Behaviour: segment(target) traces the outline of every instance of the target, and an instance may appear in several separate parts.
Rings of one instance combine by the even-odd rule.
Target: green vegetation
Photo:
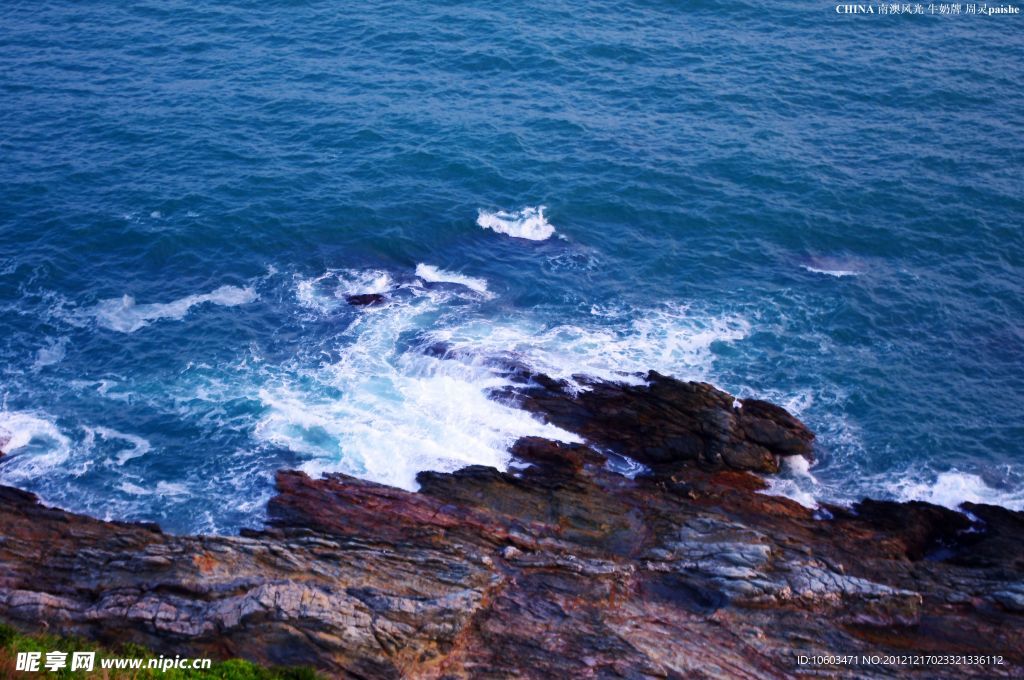
[[[160,656],[139,645],[127,644],[110,651],[80,638],[55,636],[44,634],[25,634],[8,625],[0,623],[0,678],[53,678],[63,680],[187,680],[320,680],[320,676],[309,668],[267,668],[239,659],[212,662],[211,668],[205,670],[155,669],[146,668],[119,670],[102,668],[100,659],[144,658],[143,666]],[[67,667],[55,672],[48,671],[40,664],[40,672],[18,672],[15,667],[18,652],[40,652],[44,661],[47,652],[67,652]],[[70,670],[70,660],[74,652],[96,652],[94,670],[87,672]]]

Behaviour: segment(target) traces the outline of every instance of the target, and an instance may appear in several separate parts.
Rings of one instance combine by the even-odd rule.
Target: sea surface
[[[12,0],[0,6],[0,427],[5,440],[0,482],[35,491],[48,503],[106,518],[155,521],[174,532],[228,532],[261,523],[277,468],[338,471],[411,489],[419,470],[453,470],[468,464],[507,465],[509,444],[524,434],[576,438],[488,397],[510,356],[558,377],[587,374],[632,381],[649,368],[778,402],[801,416],[819,435],[818,461],[808,470],[789,469],[772,488],[808,503],[877,497],[1024,506],[1024,21],[1018,16],[841,15],[824,2],[529,0],[514,3],[454,2],[65,2]],[[344,296],[374,292],[388,296],[379,308],[353,308]],[[448,360],[426,350],[440,343],[459,350]]]

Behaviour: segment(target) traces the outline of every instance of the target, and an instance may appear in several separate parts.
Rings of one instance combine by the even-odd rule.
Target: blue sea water
[[[507,463],[507,446],[523,433],[575,438],[485,396],[503,381],[495,366],[510,355],[560,377],[586,373],[621,379],[651,368],[782,403],[819,433],[818,461],[809,471],[790,469],[773,488],[799,498],[848,502],[864,495],[1024,506],[1024,185],[1024,42],[1021,17],[839,15],[832,4],[812,2],[625,1],[423,2],[40,2],[0,6],[0,426],[8,453],[0,462],[0,481],[38,492],[46,502],[104,517],[156,521],[172,531],[230,531],[260,523],[276,469],[335,470],[414,489],[417,470]],[[386,306],[355,309],[345,294],[386,292]],[[422,351],[438,341],[463,350],[446,360]]]

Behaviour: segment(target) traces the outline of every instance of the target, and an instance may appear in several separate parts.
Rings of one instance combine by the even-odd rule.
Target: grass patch
[[[80,638],[57,636],[46,634],[25,634],[10,626],[0,622],[0,678],[37,678],[71,680],[318,680],[322,677],[311,669],[302,667],[265,667],[240,659],[221,661],[213,660],[210,668],[205,670],[147,668],[148,660],[161,658],[148,649],[134,644],[126,644],[114,650],[104,648]],[[40,652],[42,656],[38,672],[20,672],[15,669],[18,652]],[[95,663],[92,672],[69,670],[73,652],[96,652]],[[143,659],[142,669],[104,669],[101,661],[105,659]],[[47,652],[63,652],[67,654],[65,667],[55,672],[48,671],[44,666]]]

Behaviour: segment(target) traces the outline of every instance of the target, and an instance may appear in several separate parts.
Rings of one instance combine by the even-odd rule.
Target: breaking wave
[[[840,269],[825,269],[807,265],[801,265],[803,269],[809,272],[826,275],[838,278],[856,276],[861,275],[859,271]]]
[[[491,212],[480,209],[476,223],[482,228],[489,229],[498,233],[517,238],[540,241],[547,240],[555,233],[555,229],[546,219],[544,215],[545,206],[526,207],[518,211],[500,211]]]
[[[0,453],[6,454],[0,478],[6,483],[14,483],[43,476],[64,464],[70,455],[73,441],[57,427],[52,417],[46,414],[21,411],[0,411]]]
[[[466,277],[421,264],[416,273],[420,279],[460,284],[454,287],[425,287],[415,281],[385,279],[376,271],[329,272],[318,277],[297,279],[295,295],[303,306],[322,315],[347,314],[348,320],[330,343],[310,350],[310,360],[297,359],[282,370],[266,369],[255,390],[264,409],[253,432],[259,442],[292,450],[306,458],[300,467],[309,473],[340,472],[405,488],[416,488],[415,475],[422,470],[450,471],[473,464],[507,468],[510,446],[521,436],[541,436],[561,441],[580,441],[575,434],[541,422],[529,413],[491,398],[492,391],[509,384],[509,365],[522,365],[565,379],[581,374],[636,382],[650,368],[698,376],[705,374],[714,342],[732,342],[745,337],[749,326],[740,318],[704,318],[678,306],[666,306],[640,314],[609,310],[595,311],[591,325],[550,324],[529,313],[500,319],[477,313],[481,295],[460,296]],[[356,289],[340,283],[343,291],[388,291],[389,304],[367,312],[338,303],[340,282],[362,282]],[[478,293],[484,286],[467,286]]]
[[[997,505],[1015,510],[1024,510],[1024,489],[999,489],[992,486],[979,475],[960,471],[954,469],[940,473],[929,479],[923,479],[916,475],[909,475],[898,481],[888,484],[889,490],[896,499],[905,501],[914,500],[924,501],[954,509],[964,502]]]
[[[418,277],[429,283],[449,283],[464,286],[481,294],[487,296],[491,295],[488,289],[486,280],[481,278],[471,277],[452,272],[445,271],[431,265],[421,263],[417,265],[415,272]]]
[[[508,383],[497,366],[482,357],[460,361],[443,359],[424,352],[431,339],[422,333],[425,324],[443,323],[447,305],[459,299],[454,294],[401,283],[392,290],[392,303],[369,314],[356,313],[332,344],[331,359],[310,366],[298,361],[266,377],[257,392],[264,411],[253,432],[257,439],[307,456],[302,469],[315,476],[323,472],[340,472],[405,488],[416,488],[415,475],[422,470],[452,471],[473,463],[505,468],[509,446],[521,436],[533,435],[571,442],[579,439],[573,434],[541,422],[522,410],[489,399],[488,391]],[[316,309],[328,310],[336,294],[329,289],[304,289],[299,296],[314,295],[305,301]]]

